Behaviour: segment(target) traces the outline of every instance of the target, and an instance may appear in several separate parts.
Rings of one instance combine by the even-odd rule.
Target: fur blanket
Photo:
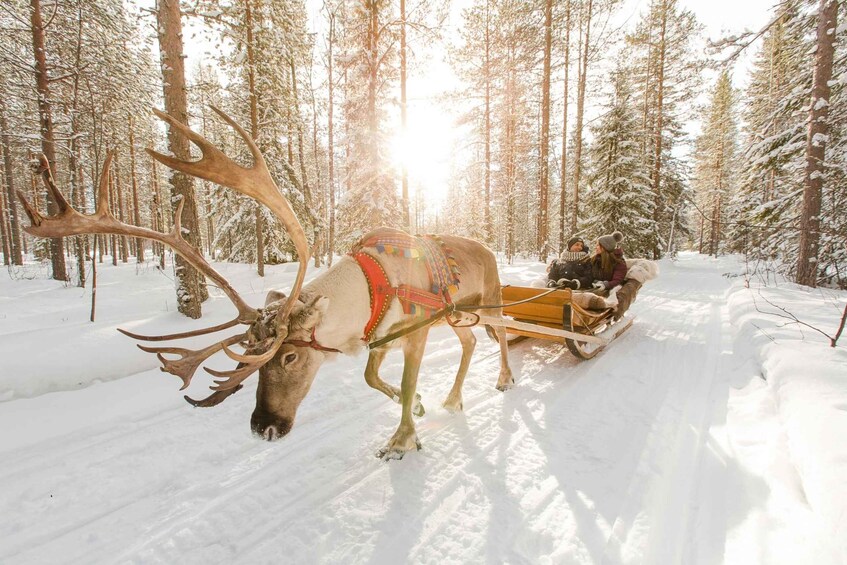
[[[642,284],[649,280],[655,279],[659,274],[659,268],[657,263],[651,260],[640,258],[634,259],[626,259],[627,272],[624,280],[632,279],[637,281]]]

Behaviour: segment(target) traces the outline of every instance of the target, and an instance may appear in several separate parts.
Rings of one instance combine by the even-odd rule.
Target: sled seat
[[[581,298],[590,296],[590,292],[574,292],[569,289],[556,290],[533,301],[520,304],[510,304],[545,294],[549,289],[506,285],[502,287],[503,314],[522,324],[518,327],[506,326],[507,333],[519,336],[552,340],[565,344],[574,355],[582,359],[589,359],[598,353],[603,347],[591,342],[596,333],[608,330],[612,324],[612,309],[592,310],[580,306]],[[628,319],[615,330],[613,337],[623,332],[632,322]],[[546,327],[560,332],[545,332]],[[563,337],[561,330],[567,332]],[[584,340],[580,336],[587,336]]]

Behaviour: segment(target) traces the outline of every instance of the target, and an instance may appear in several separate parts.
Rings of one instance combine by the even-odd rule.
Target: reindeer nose
[[[251,418],[251,428],[254,434],[268,441],[274,441],[283,437],[290,431],[293,423],[289,418],[281,418],[267,412],[255,410]]]

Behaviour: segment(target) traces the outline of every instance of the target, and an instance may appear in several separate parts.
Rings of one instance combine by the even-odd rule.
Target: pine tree
[[[593,141],[589,151],[590,169],[580,232],[599,235],[619,230],[625,235],[627,255],[643,256],[652,251],[656,242],[657,232],[653,214],[653,203],[649,172],[641,157],[639,118],[628,70],[619,65],[610,77],[612,91],[599,123],[592,129]]]
[[[733,200],[733,214],[738,220],[731,233],[735,249],[746,251],[753,258],[767,261],[787,276],[796,278],[799,253],[800,217],[806,158],[812,75],[808,54],[815,49],[813,40],[818,14],[805,2],[793,1],[780,8],[772,25],[768,28],[757,57],[751,83],[745,94],[745,129],[741,186]],[[828,152],[827,165],[822,172],[825,187],[820,214],[822,243],[817,260],[823,280],[842,280],[845,232],[838,227],[843,215],[837,185],[843,177],[843,152]],[[845,124],[837,78],[829,103],[833,141],[839,138]],[[845,68],[845,61],[836,59],[833,65],[833,78]]]
[[[805,65],[799,55],[805,48],[799,23],[796,3],[786,7],[783,13],[767,31],[756,58],[750,84],[746,90],[743,113],[745,125],[742,156],[740,189],[732,198],[733,213],[740,221],[730,227],[731,250],[750,251],[758,258],[775,259],[781,246],[774,235],[783,231],[789,224],[798,187],[793,168],[802,148],[798,141],[802,138],[803,130],[798,111],[802,105],[805,77]]]
[[[730,196],[737,191],[737,126],[735,112],[736,95],[732,87],[729,72],[725,70],[721,73],[711,94],[711,98],[702,118],[703,131],[696,142],[694,191],[699,213],[705,216],[701,225],[708,225],[700,234],[700,251],[716,256],[723,250],[721,244],[725,238],[728,205]],[[704,239],[708,239],[708,245],[704,245]]]
[[[657,231],[656,245],[652,255],[657,258],[670,247],[669,234],[687,230],[683,222],[685,163],[679,161],[676,150],[686,142],[682,124],[690,115],[692,102],[696,97],[702,61],[695,53],[693,43],[701,28],[691,11],[680,9],[678,0],[652,0],[648,11],[633,33],[626,38],[635,51],[633,70],[636,78],[638,104],[641,109],[642,151],[644,162],[649,163],[654,204],[653,215]]]

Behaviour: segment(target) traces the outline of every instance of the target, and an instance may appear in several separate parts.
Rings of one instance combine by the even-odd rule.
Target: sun
[[[427,100],[415,100],[409,102],[407,114],[407,129],[405,133],[398,131],[391,141],[391,154],[393,163],[399,173],[404,165],[408,173],[410,196],[419,193],[424,197],[427,207],[438,206],[447,198],[452,162],[452,149],[455,132],[453,123],[448,114]]]

